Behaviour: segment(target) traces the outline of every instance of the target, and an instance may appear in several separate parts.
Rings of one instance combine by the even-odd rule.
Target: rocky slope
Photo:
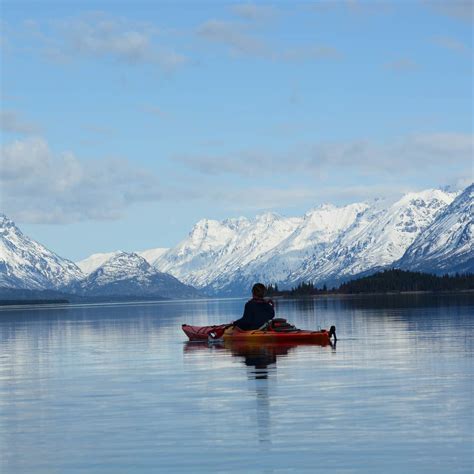
[[[455,198],[456,194],[437,189],[406,194],[396,202],[377,201],[370,203],[357,203],[340,207],[327,204],[315,208],[300,218],[286,218],[273,214],[266,214],[251,220],[243,218],[226,220],[221,222],[206,220],[198,222],[186,239],[157,259],[153,265],[160,270],[169,272],[183,281],[213,294],[245,294],[254,281],[275,282],[286,287],[298,282],[311,280],[317,284],[332,283],[389,266],[400,259],[421,232],[432,224],[439,215]]]
[[[180,298],[189,298],[199,296],[198,290],[181,282],[173,276],[156,270],[142,257],[135,253],[117,252],[82,280],[73,283],[63,290],[75,294],[91,296],[149,296]]]
[[[463,191],[435,220],[431,225],[426,227],[416,238],[396,265],[402,268],[437,273],[474,271],[474,184]]]
[[[56,289],[84,277],[82,271],[72,262],[57,255],[38,243],[23,234],[13,221],[9,219],[4,215],[0,214],[0,287],[28,289]]]

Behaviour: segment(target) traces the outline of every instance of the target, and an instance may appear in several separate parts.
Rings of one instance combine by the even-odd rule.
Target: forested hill
[[[290,290],[286,291],[279,291],[277,286],[268,286],[268,296],[308,296],[328,293],[337,294],[377,293],[400,292],[429,291],[439,292],[440,291],[451,291],[474,290],[474,273],[438,276],[426,273],[406,271],[397,269],[391,269],[344,283],[337,288],[327,289],[325,285],[319,289],[310,282],[303,282]]]
[[[437,276],[432,274],[417,272],[405,271],[397,269],[393,269],[377,273],[370,276],[343,283],[336,292],[343,293],[372,293],[385,292],[434,291],[474,290],[474,274],[452,275]]]

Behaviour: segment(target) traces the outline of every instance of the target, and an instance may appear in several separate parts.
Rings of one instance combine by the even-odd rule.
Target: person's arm
[[[268,302],[271,309],[271,315],[269,319],[271,320],[272,319],[275,317],[275,313],[274,304],[272,300],[268,300],[270,301]]]

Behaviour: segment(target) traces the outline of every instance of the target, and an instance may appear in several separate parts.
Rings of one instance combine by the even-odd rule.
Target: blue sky
[[[209,2],[58,2],[17,0],[2,2],[1,73],[1,210],[18,223],[25,232],[65,257],[78,260],[92,253],[118,249],[133,250],[176,245],[199,218],[222,218],[273,211],[296,216],[325,201],[341,204],[383,196],[394,196],[406,191],[449,185],[459,189],[473,180],[472,3],[419,1],[389,2],[350,1],[253,3]]]

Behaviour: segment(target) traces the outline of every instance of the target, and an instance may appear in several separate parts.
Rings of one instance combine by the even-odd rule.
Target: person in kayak
[[[256,283],[252,288],[252,299],[246,302],[243,316],[239,319],[233,322],[233,325],[242,330],[255,330],[261,327],[275,316],[274,305],[272,301],[264,299],[266,288],[262,283]]]

